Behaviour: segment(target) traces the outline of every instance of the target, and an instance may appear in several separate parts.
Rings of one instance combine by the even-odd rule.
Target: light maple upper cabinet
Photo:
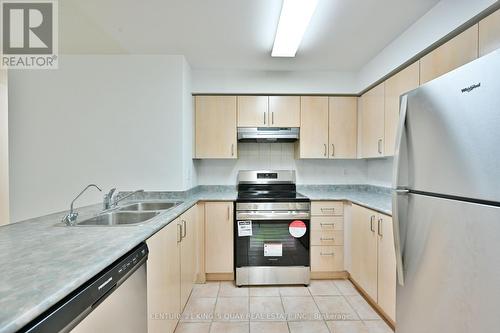
[[[329,146],[328,144],[329,157],[333,159],[353,159],[357,157],[357,97],[330,97],[329,100]]]
[[[180,258],[180,298],[181,310],[187,302],[193,286],[196,280],[197,266],[196,238],[197,234],[197,208],[193,207],[181,215],[178,220],[181,227]]]
[[[485,18],[479,22],[479,57],[496,50],[500,47],[500,10],[497,11]]]
[[[269,127],[299,127],[301,119],[300,118],[300,96],[269,96]]]
[[[300,113],[300,130],[299,151],[299,158],[304,158],[327,159],[329,156],[328,152],[329,134],[329,104],[328,97],[324,97],[302,96],[300,103],[301,112]]]
[[[419,62],[417,61],[385,81],[385,110],[384,115],[385,119],[384,138],[384,155],[389,156],[394,155],[397,128],[399,120],[400,104],[400,96],[409,91],[418,88],[419,84]]]
[[[361,157],[368,158],[380,157],[384,156],[384,126],[385,118],[384,114],[385,110],[385,83],[381,83],[361,96],[360,100],[361,132]]]
[[[196,96],[195,101],[195,124],[196,129],[195,134],[195,158],[202,158],[237,159],[237,96]]]
[[[173,332],[177,324],[176,315],[181,313],[180,294],[181,281],[180,276],[180,225],[176,219],[147,240],[147,244],[149,249],[149,255],[147,265],[148,329],[148,333],[166,333]],[[166,314],[171,315],[166,318],[160,317]]]
[[[378,270],[377,263],[377,220],[376,222],[377,213],[363,207],[352,205],[351,236],[351,276],[365,291],[375,301],[377,301],[377,288],[378,290],[377,279]]]
[[[475,60],[478,56],[478,24],[476,24],[423,57],[420,59],[420,84],[423,84],[451,71],[471,61]]]
[[[237,105],[238,113],[238,127],[269,127],[269,96],[237,96],[238,107]]]
[[[234,269],[233,256],[233,223],[233,202],[205,202],[205,270],[207,274],[233,274]]]
[[[9,223],[9,170],[8,127],[8,89],[7,70],[0,70],[0,225]]]
[[[385,215],[379,214],[377,227],[378,233],[378,298],[377,303],[392,320],[395,321],[396,301],[396,257],[395,253],[392,218]]]

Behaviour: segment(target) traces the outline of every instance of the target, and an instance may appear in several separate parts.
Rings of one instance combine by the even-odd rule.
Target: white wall
[[[182,81],[183,87],[182,104],[183,102],[182,115],[183,137],[182,145],[183,161],[184,164],[183,169],[183,188],[188,189],[194,187],[197,183],[197,177],[193,159],[194,153],[195,120],[194,111],[194,104],[192,94],[192,74],[191,69],[187,61],[183,58],[183,76]]]
[[[398,37],[388,45],[376,56],[359,71],[357,81],[357,92],[361,91],[406,62],[459,27],[497,2],[497,0],[442,0]]]
[[[12,71],[9,81],[10,168],[11,212],[12,222],[57,211],[67,209],[72,198],[88,183],[95,183],[107,190],[115,185],[120,190],[143,188],[147,190],[182,190],[188,186],[182,176],[186,162],[183,158],[183,111],[192,107],[183,99],[189,82],[183,80],[186,64],[183,56],[60,56],[60,69],[51,71]],[[80,199],[77,206],[101,201],[103,195],[92,189]]]
[[[294,94],[321,93],[329,94],[333,93],[342,94],[348,94],[357,93],[357,88],[356,73],[344,72],[320,71],[236,71],[214,70],[193,70],[193,93],[261,93],[265,94],[272,93]]]
[[[0,70],[0,225],[9,223],[9,179],[8,132],[8,93],[7,70]]]
[[[388,187],[392,187],[393,162],[392,156],[387,158],[379,159],[371,159],[367,160],[367,175],[366,173],[367,180],[367,184]]]
[[[235,160],[197,160],[196,163],[198,175],[198,183],[201,185],[236,185],[237,171],[242,170],[275,169],[296,170],[297,180],[297,184],[353,184],[366,183],[367,163],[365,160],[296,160],[294,157],[294,143],[239,143],[238,148],[239,159]]]

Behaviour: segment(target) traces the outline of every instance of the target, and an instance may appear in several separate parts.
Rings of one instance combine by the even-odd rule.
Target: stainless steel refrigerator
[[[399,129],[394,161],[393,204],[394,231],[398,271],[396,333],[477,333],[500,332],[500,52],[497,51],[468,64],[424,85],[402,97]]]

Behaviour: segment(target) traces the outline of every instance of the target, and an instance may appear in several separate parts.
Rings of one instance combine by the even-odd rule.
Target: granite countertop
[[[65,227],[60,222],[66,212],[61,212],[0,227],[0,263],[2,267],[0,278],[0,333],[8,333],[17,331],[132,249],[171,222],[199,201],[234,201],[237,196],[236,188],[232,186],[198,186],[197,188],[184,192],[148,192],[136,195],[133,201],[144,200],[182,201],[181,205],[160,214],[146,224],[137,226],[95,227]],[[390,215],[390,196],[388,190],[375,187],[338,185],[340,186],[298,186],[298,191],[314,200],[347,200]],[[77,209],[81,220],[94,216],[101,211],[101,204]]]
[[[392,215],[392,210],[391,191],[389,188],[366,185],[297,185],[297,191],[314,201],[329,200],[343,200],[350,201],[354,203],[374,210],[387,215]]]

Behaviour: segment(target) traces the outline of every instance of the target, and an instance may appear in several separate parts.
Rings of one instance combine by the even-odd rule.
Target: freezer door
[[[486,203],[500,201],[500,136],[500,50],[464,66],[409,93],[407,97],[406,120],[402,123],[403,129],[399,133],[404,136],[400,148],[399,179],[395,179],[394,187],[406,187],[412,190],[478,200],[482,200]]]
[[[403,252],[404,258],[405,286],[398,285],[397,290],[396,333],[441,333],[446,332],[461,333],[484,332],[497,332],[500,325],[500,318],[498,311],[500,304],[500,267],[499,263],[500,245],[499,241],[500,229],[500,207],[496,207],[413,194],[407,194],[408,202],[407,218],[401,218],[400,222],[404,227],[406,240]]]

